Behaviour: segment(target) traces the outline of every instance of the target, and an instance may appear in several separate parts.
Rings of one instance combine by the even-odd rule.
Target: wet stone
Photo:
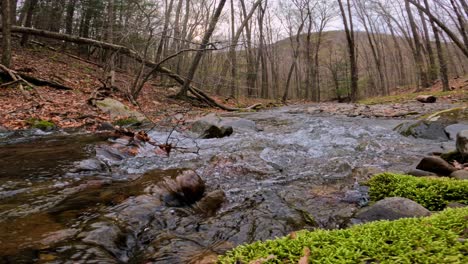
[[[79,234],[79,238],[81,236],[84,243],[96,245],[102,247],[124,262],[128,261],[128,257],[123,249],[119,247],[119,243],[121,243],[121,237],[123,236],[119,228],[115,225],[110,223],[104,222],[98,222],[91,225],[92,230],[84,233]]]
[[[379,201],[372,205],[364,208],[357,212],[354,218],[363,223],[372,221],[383,220],[394,220],[402,218],[427,216],[431,214],[430,211],[425,208],[417,203],[411,200],[406,198],[396,197],[390,197]]]
[[[442,176],[447,176],[449,175],[456,170],[453,166],[446,161],[439,157],[436,157],[433,156],[429,157],[424,157],[418,165],[417,165],[416,169],[435,173]]]

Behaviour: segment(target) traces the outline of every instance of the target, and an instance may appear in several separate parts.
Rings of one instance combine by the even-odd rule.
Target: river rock
[[[225,200],[225,195],[224,191],[220,190],[215,190],[217,191],[210,192],[205,195],[201,200],[196,203],[194,207],[199,211],[204,214],[208,216],[210,216],[214,215],[219,208],[220,208]]]
[[[193,171],[184,171],[181,175],[177,176],[175,180],[168,178],[163,181],[159,189],[160,196],[166,206],[177,207],[188,205],[190,205],[198,201],[203,197],[205,190],[205,184],[201,177]]]
[[[427,116],[419,120],[405,122],[397,126],[394,130],[405,136],[412,136],[417,138],[421,138],[438,140],[442,139],[443,140],[449,139],[445,129],[448,126],[459,123],[464,122],[468,122],[468,107],[458,107],[437,112]]]
[[[4,133],[8,132],[8,129],[3,126],[0,125],[0,133]]]
[[[208,115],[201,118],[194,122],[191,127],[191,131],[199,135],[197,136],[205,139],[216,138],[221,138],[229,136],[234,132],[232,126],[225,126],[221,124],[221,119],[214,115]]]
[[[204,194],[205,190],[205,183],[198,174],[193,171],[189,170],[184,172],[176,178],[176,182],[181,192],[183,193],[185,202],[188,204],[192,204],[201,199]]]
[[[439,157],[432,156],[430,157],[424,157],[421,161],[417,166],[416,169],[435,173],[442,176],[447,176],[451,174],[452,172],[456,171],[455,167],[454,167],[446,161]]]
[[[132,110],[128,107],[119,101],[109,98],[105,98],[107,99],[101,100],[96,102],[96,106],[102,111],[106,113],[111,114],[110,115],[112,119],[123,118],[134,118],[140,122],[146,120],[146,118],[142,113]]]
[[[438,175],[432,172],[416,169],[414,169],[409,171],[405,174],[417,177],[436,176]]]
[[[234,132],[260,131],[255,122],[247,119],[235,117],[221,117],[214,114],[210,114],[197,120],[192,124],[191,131],[198,135],[202,138],[220,138],[224,137],[229,136]]]
[[[56,244],[60,242],[68,239],[71,238],[77,234],[79,230],[77,229],[63,229],[65,230],[61,230],[54,232],[46,234],[45,237],[39,242],[44,246],[50,246]]]
[[[466,170],[457,170],[450,174],[450,177],[453,178],[461,180],[468,180],[468,171]]]
[[[355,214],[354,218],[363,223],[368,222],[380,220],[394,220],[402,218],[417,217],[421,217],[431,215],[430,211],[425,208],[419,204],[409,199],[400,197],[392,197],[383,199],[368,207],[363,208]]]
[[[456,145],[457,150],[463,157],[467,157],[468,155],[468,130],[464,130],[462,131],[461,131],[457,134]]]
[[[456,140],[457,136],[458,133],[464,130],[468,130],[468,125],[466,124],[454,124],[446,127],[445,130],[446,134],[448,135],[451,140]]]
[[[445,127],[452,123],[441,122],[435,121],[437,122],[433,122],[422,120],[418,120],[416,121],[409,121],[401,124],[397,126],[394,130],[407,137],[411,136],[416,138],[420,138],[436,140],[446,140],[449,138],[445,132]]]
[[[74,172],[94,171],[99,171],[103,169],[104,168],[104,164],[98,160],[96,159],[87,159],[79,162],[76,165],[71,171]]]
[[[114,131],[115,129],[115,128],[111,123],[107,122],[102,122],[104,123],[101,123],[97,126],[96,130],[99,131]]]
[[[115,225],[110,223],[104,222],[93,223],[91,226],[94,229],[90,231],[82,233],[78,236],[84,238],[81,240],[85,243],[96,245],[102,247],[124,262],[128,261],[128,256],[120,250],[118,244],[120,235],[122,235],[120,229]]]

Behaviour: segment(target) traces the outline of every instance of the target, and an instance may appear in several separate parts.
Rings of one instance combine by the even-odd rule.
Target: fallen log
[[[420,95],[416,97],[416,100],[422,103],[434,103],[438,100],[437,99],[435,96],[431,95]]]
[[[141,57],[139,53],[127,47],[120,45],[99,41],[93,39],[85,38],[64,34],[43,30],[16,26],[12,26],[11,31],[13,33],[17,33],[33,35],[80,44],[84,44],[114,51],[127,56],[151,68],[156,68],[156,71],[165,75],[171,78],[181,85],[184,85],[185,79],[179,75],[173,72],[169,69],[162,66],[158,63],[148,61]],[[259,106],[258,104],[247,108],[232,108],[219,103],[202,91],[190,85],[189,90],[192,94],[206,102],[210,105],[228,111],[239,111],[253,109]]]
[[[73,90],[73,89],[69,87],[59,83],[42,79],[22,73],[9,69],[3,65],[0,64],[0,75],[3,75],[11,80],[10,82],[6,83],[1,86],[2,87],[18,83],[20,84],[20,89],[23,90],[23,88],[21,84],[22,83],[26,84],[27,86],[34,87],[34,85],[41,86],[50,86],[50,87],[62,90]]]

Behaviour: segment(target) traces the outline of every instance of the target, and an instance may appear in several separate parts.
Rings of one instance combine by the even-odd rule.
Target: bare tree
[[[11,28],[12,24],[11,15],[11,4],[12,0],[2,0],[2,33],[3,37],[2,48],[3,49],[2,54],[2,59],[1,61],[4,66],[9,67],[10,67],[11,63]]]
[[[209,26],[203,37],[202,43],[200,45],[199,50],[196,54],[193,60],[189,71],[186,79],[182,88],[176,97],[182,98],[186,97],[192,81],[194,77],[201,59],[202,59],[204,53],[209,44],[210,39],[215,29],[225,4],[227,0],[220,0],[216,9],[215,13],[211,19]]]
[[[350,100],[354,102],[357,100],[358,94],[358,71],[357,58],[355,37],[354,30],[353,22],[352,18],[351,5],[349,0],[347,0],[347,4],[348,8],[346,13],[342,0],[338,0],[339,5],[344,26],[348,47],[349,58],[351,75]]]

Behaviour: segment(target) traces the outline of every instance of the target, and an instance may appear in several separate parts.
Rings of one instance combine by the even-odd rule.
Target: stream
[[[322,228],[330,229],[346,227],[355,211],[366,202],[364,198],[351,196],[357,181],[367,180],[372,174],[384,171],[405,172],[424,155],[433,151],[440,151],[441,141],[405,138],[392,130],[402,119],[379,119],[312,114],[308,113],[305,106],[293,106],[253,113],[223,114],[227,117],[238,117],[254,121],[259,130],[248,127],[235,127],[232,136],[220,139],[197,139],[187,131],[176,131],[170,134],[170,128],[156,128],[148,135],[157,142],[170,142],[176,146],[168,156],[157,152],[151,144],[141,146],[137,156],[111,152],[111,146],[120,143],[94,135],[57,133],[40,135],[34,134],[0,135],[0,263],[211,263],[217,256],[240,244],[283,236],[295,230]],[[186,170],[194,170],[205,181],[207,192],[223,190],[226,197],[220,208],[210,213],[202,212],[194,207],[167,207],[155,194],[155,186],[165,179],[175,177]],[[95,169],[78,169],[82,163],[94,165]]]

